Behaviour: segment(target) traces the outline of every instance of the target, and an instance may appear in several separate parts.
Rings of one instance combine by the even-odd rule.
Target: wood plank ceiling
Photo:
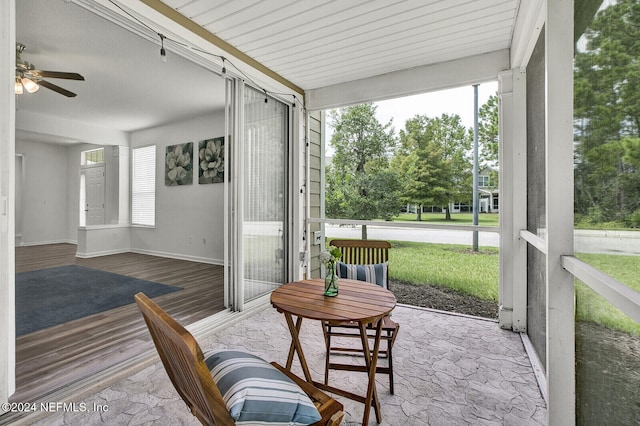
[[[401,70],[509,48],[520,0],[260,0],[163,0],[164,3],[289,80],[306,90],[313,89]]]

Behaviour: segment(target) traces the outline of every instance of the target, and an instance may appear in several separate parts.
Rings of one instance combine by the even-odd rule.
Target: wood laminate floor
[[[22,336],[16,338],[16,392],[11,400],[15,402],[33,401],[53,391],[139,354],[153,349],[150,337],[137,307],[132,300],[131,304]],[[85,259],[75,258],[76,244],[52,244],[42,246],[16,247],[16,273],[70,264],[75,264],[165,284],[182,287],[182,290],[154,298],[158,304],[181,323],[187,325],[223,310],[223,266],[131,253],[119,254]],[[47,297],[44,293],[33,297]]]

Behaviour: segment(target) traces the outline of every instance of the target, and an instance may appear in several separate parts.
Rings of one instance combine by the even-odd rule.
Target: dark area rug
[[[152,297],[180,290],[180,288],[85,267],[76,265],[66,265],[64,266],[20,273],[16,273],[16,335],[19,336],[118,307],[134,303],[134,295],[139,292],[144,292],[147,296]]]

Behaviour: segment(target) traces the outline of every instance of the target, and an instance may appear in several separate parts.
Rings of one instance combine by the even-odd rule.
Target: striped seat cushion
[[[358,280],[376,284],[386,289],[387,287],[387,278],[388,262],[376,264],[357,265],[353,264],[348,264],[341,262],[337,262],[337,275],[342,278]]]
[[[254,355],[239,351],[228,350],[209,351],[204,354],[205,362],[211,373],[214,380],[222,395],[231,416],[237,424],[302,425],[307,425],[319,421],[321,417],[317,409],[304,391],[290,379],[266,361]]]

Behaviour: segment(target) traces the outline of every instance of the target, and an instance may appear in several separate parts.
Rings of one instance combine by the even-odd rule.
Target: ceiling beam
[[[310,90],[305,95],[307,110],[321,110],[368,102],[378,101],[480,83],[497,80],[498,73],[510,68],[509,63],[509,49],[495,51],[454,60],[402,70],[367,78]]]
[[[303,94],[304,90],[295,84],[238,49],[178,12],[174,9],[159,0],[140,0],[140,2],[146,5],[162,15],[207,41],[227,53],[231,56],[238,59],[281,84],[298,93]]]
[[[112,145],[129,146],[129,133],[112,128],[105,128],[60,117],[23,110],[15,118],[15,130],[22,135],[32,135],[39,141],[45,140],[47,137],[56,143],[62,144],[89,143],[100,145]]]
[[[541,31],[544,25],[545,15],[545,0],[531,0],[520,3],[512,36],[510,52],[511,56],[511,68],[526,67],[528,63]]]

